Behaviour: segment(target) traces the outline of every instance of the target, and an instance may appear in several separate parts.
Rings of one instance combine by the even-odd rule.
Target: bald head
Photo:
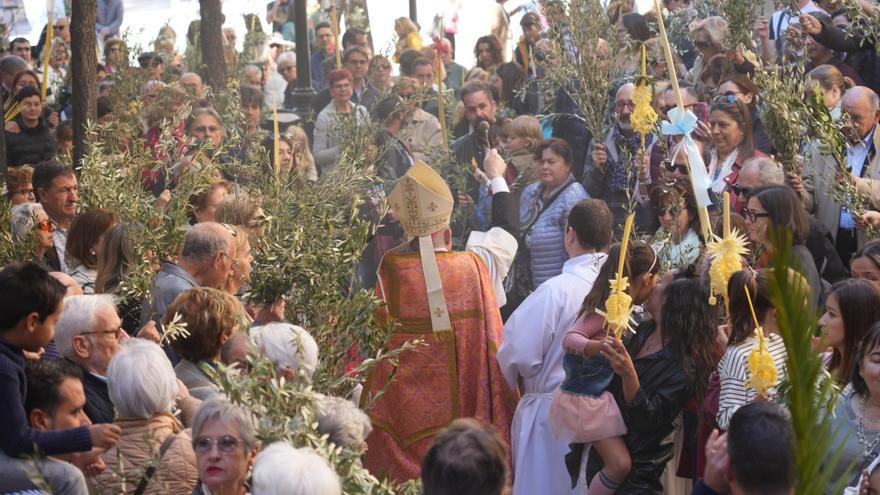
[[[745,207],[752,190],[769,185],[781,185],[785,183],[785,175],[781,165],[776,162],[772,159],[767,157],[754,157],[745,161],[738,175],[734,190],[736,195],[737,203],[740,207]]]
[[[187,72],[180,76],[178,83],[188,92],[199,98],[204,97],[204,87],[202,78],[197,73],[191,72]]]
[[[846,91],[843,98],[842,103],[844,111],[849,115],[853,123],[853,128],[858,134],[857,138],[866,139],[877,123],[880,119],[880,99],[877,94],[869,88],[862,86],[856,86]]]

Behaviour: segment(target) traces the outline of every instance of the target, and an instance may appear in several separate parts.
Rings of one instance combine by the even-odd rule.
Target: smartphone
[[[695,114],[699,121],[705,123],[707,126],[709,123],[709,109],[707,103],[703,102],[694,103],[691,110]]]

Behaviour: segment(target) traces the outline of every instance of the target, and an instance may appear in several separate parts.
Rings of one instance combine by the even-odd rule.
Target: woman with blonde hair
[[[388,93],[392,87],[392,69],[391,62],[383,55],[375,55],[369,62],[368,66],[367,77],[368,82],[372,84],[383,95]]]
[[[223,287],[223,291],[229,294],[237,297],[241,295],[242,289],[249,278],[251,274],[254,259],[251,250],[251,245],[249,239],[248,232],[238,226],[231,226],[235,233],[236,255],[232,263],[232,268],[228,277]]]
[[[421,50],[423,45],[421,37],[418,28],[414,22],[407,17],[400,17],[395,20],[394,28],[398,36],[398,41],[396,45],[396,52],[394,56],[395,63],[401,54],[408,50]]]
[[[823,102],[828,109],[835,120],[839,119],[842,111],[842,99],[845,92],[855,86],[854,82],[851,78],[844,76],[838,68],[833,65],[825,64],[816,67],[806,74],[806,80],[805,89],[808,95],[813,94],[817,85],[822,94]]]
[[[707,62],[715,56],[723,52],[728,34],[728,23],[724,18],[717,16],[712,16],[707,18],[693,21],[689,26],[690,37],[698,53],[697,57],[692,68],[686,77],[687,82],[694,84],[701,80],[701,76]]]
[[[291,153],[293,160],[293,170],[302,177],[309,181],[317,181],[318,175],[315,160],[312,154],[311,149],[307,135],[302,127],[295,125],[291,125],[284,133],[290,137],[292,146]]]

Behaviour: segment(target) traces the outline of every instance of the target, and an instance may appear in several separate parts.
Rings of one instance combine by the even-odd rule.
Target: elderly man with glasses
[[[106,374],[110,361],[118,351],[120,342],[128,338],[117,312],[112,296],[104,294],[98,295],[81,295],[69,297],[64,300],[64,309],[56,325],[55,342],[56,349],[61,356],[81,368],[86,401],[84,409],[86,414],[93,423],[113,423],[114,411],[108,391]]]
[[[755,157],[745,161],[738,175],[735,183],[731,185],[731,193],[736,209],[739,213],[743,212],[753,191],[761,187],[769,185],[781,185],[786,184],[786,175],[781,165],[768,157]],[[820,221],[812,216],[808,216],[809,224],[809,232],[806,242],[806,246],[812,256],[820,277],[832,283],[848,278],[848,272],[834,246],[832,237]],[[798,188],[792,187],[797,192]],[[799,179],[794,179],[799,183]]]
[[[627,172],[627,170],[639,170],[638,159],[642,141],[641,135],[634,129],[631,117],[635,107],[632,97],[635,86],[629,83],[620,87],[615,97],[614,125],[602,141],[598,141],[601,137],[595,135],[591,151],[587,156],[583,171],[584,185],[591,197],[605,200],[614,215],[614,225],[623,226],[626,217],[628,200],[636,191],[637,174]],[[645,147],[650,147],[656,138],[652,133],[644,138]],[[641,207],[637,208],[636,225],[641,225],[644,216]]]

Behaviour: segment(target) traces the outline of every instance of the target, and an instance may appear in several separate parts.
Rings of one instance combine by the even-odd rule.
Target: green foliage
[[[30,233],[24,240],[14,240],[10,227],[12,206],[10,201],[3,197],[0,201],[0,226],[4,226],[0,231],[0,267],[4,266],[14,261],[21,260],[29,260],[34,258],[31,248],[35,241],[34,234]],[[0,190],[6,190],[5,183]]]
[[[566,90],[575,103],[583,120],[593,136],[599,139],[607,134],[611,95],[615,82],[611,57],[620,49],[613,31],[615,27],[599,0],[569,0],[566,5],[570,21],[569,25],[550,26],[550,42],[551,48],[548,57],[553,68],[544,75],[552,87]]]
[[[846,136],[853,134],[852,125],[849,115],[844,112],[838,120],[834,119],[824,103],[822,92],[817,82],[812,89],[812,95],[807,97],[805,106],[809,131],[823,155],[830,156],[834,162],[835,172],[825,186],[833,200],[844,207],[855,216],[859,217],[870,209],[870,201],[868,197],[857,190],[853,181],[852,175],[848,169],[846,156],[849,145]],[[869,224],[865,231],[867,236],[872,239],[875,235],[874,230]]]
[[[841,485],[829,490],[832,475],[842,452],[842,446],[833,445],[834,430],[832,414],[838,391],[825,372],[822,356],[812,349],[818,315],[811,307],[811,289],[803,276],[792,271],[791,233],[783,230],[775,231],[773,241],[775,254],[772,265],[775,274],[771,279],[771,299],[775,308],[778,327],[786,348],[786,396],[795,438],[795,461],[797,481],[795,491],[800,495],[822,495],[826,493],[841,493],[847,476],[842,476]]]
[[[858,0],[841,0],[841,7],[846,10],[847,17],[850,21],[847,31],[847,36],[860,40],[861,46],[872,45],[877,52],[880,53],[880,10],[874,2],[873,12],[870,13],[863,8],[862,3]]]
[[[753,48],[755,46],[753,34],[753,28],[763,2],[756,0],[707,0],[703,3],[708,4],[708,10],[714,11],[716,15],[723,17],[728,23],[728,31],[727,42],[728,48],[744,50]]]
[[[804,106],[804,70],[803,63],[768,70],[759,66],[754,75],[754,80],[760,91],[761,96],[758,106],[765,132],[777,151],[776,158],[788,174],[801,175],[802,159],[800,155],[802,139],[806,131],[806,123],[807,115]]]
[[[303,373],[290,381],[277,376],[277,367],[267,358],[252,354],[247,357],[248,373],[243,375],[237,368],[222,367],[213,374],[223,393],[232,401],[249,409],[257,422],[257,436],[263,445],[278,441],[285,441],[297,447],[309,447],[328,460],[342,479],[343,491],[346,495],[415,495],[421,492],[415,484],[398,487],[387,481],[380,481],[360,465],[361,452],[352,447],[340,447],[329,441],[328,436],[320,433],[317,428],[320,401],[322,396]],[[380,356],[379,359],[389,359],[394,366],[399,355],[416,347],[418,342],[408,344],[386,356]],[[373,360],[362,365],[364,369],[377,361]]]

